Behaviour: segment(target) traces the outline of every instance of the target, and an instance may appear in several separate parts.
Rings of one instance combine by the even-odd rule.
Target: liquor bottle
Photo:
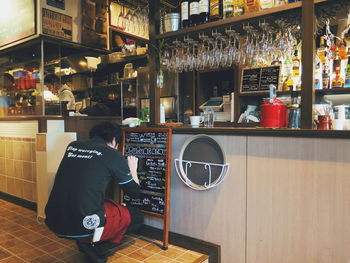
[[[274,5],[274,0],[260,0],[260,7],[261,9],[265,9],[272,8]]]
[[[209,0],[200,0],[199,3],[200,20],[200,23],[205,23],[209,22]]]
[[[244,12],[245,0],[234,0],[234,12],[233,16],[239,16],[244,14]]]
[[[190,22],[190,26],[194,26],[199,24],[199,0],[191,0],[189,1],[190,9],[189,7]]]
[[[341,71],[341,60],[339,56],[339,52],[340,51],[336,50],[335,57],[333,61],[333,74],[334,78],[332,80],[332,88],[340,88],[344,87],[344,81],[341,77],[340,75]]]
[[[275,6],[281,6],[289,3],[288,2],[287,0],[275,0],[274,5]]]
[[[292,58],[293,69],[292,67],[293,73],[293,77],[297,78],[300,77],[300,59],[298,57],[298,51],[296,48],[293,59]]]
[[[181,18],[182,28],[185,28],[189,26],[190,25],[189,14],[189,0],[182,0],[181,3]]]
[[[346,68],[345,82],[344,87],[346,88],[350,88],[350,54],[348,57],[348,60]],[[350,47],[348,50],[348,53],[350,53]]]
[[[217,20],[222,18],[222,11],[221,4],[222,0],[210,0],[210,20],[212,21]]]
[[[260,10],[260,7],[259,0],[245,0],[245,11],[246,13],[258,11]]]
[[[339,40],[338,45],[339,56],[341,60],[343,60],[347,59],[347,57],[346,42],[343,40]]]
[[[322,76],[322,88],[325,89],[329,89],[330,87],[330,80],[329,69],[327,64],[325,64],[323,65]]]
[[[290,91],[294,90],[294,82],[290,74],[288,75],[287,76],[284,82],[283,83],[282,87],[283,91]]]
[[[317,52],[317,54],[321,63],[326,63],[326,52],[325,43],[324,36],[321,36],[320,41],[320,46]]]
[[[232,0],[223,0],[223,19],[226,19],[230,17],[233,17],[234,9],[234,1]]]

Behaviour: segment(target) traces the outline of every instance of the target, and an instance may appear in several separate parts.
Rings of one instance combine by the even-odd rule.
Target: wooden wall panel
[[[321,139],[248,137],[247,186],[247,263],[330,263],[344,263],[350,261],[350,140],[335,140]]]
[[[170,231],[200,239],[217,244],[221,246],[221,262],[226,263],[245,263],[245,246],[246,196],[245,192],[246,188],[246,137],[234,136],[212,136],[221,146],[226,154],[227,161],[231,164],[228,177],[221,185],[212,189],[204,191],[198,191],[191,189],[183,184],[178,177],[174,168],[174,164],[172,164],[170,201]],[[191,135],[173,135],[173,160],[179,157],[180,150],[185,141]],[[163,226],[154,218],[147,218],[146,224],[160,228]]]

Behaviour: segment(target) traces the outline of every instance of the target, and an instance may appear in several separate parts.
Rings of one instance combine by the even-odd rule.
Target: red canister
[[[271,127],[282,128],[287,126],[287,106],[280,100],[275,98],[273,101],[275,103],[270,103],[269,104],[270,100],[266,100],[261,106],[260,104],[261,113],[261,117],[260,126],[265,127]]]

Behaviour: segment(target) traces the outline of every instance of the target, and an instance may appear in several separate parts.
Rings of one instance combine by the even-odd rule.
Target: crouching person
[[[58,237],[75,239],[79,248],[91,263],[105,263],[113,250],[121,241],[123,234],[136,231],[143,222],[143,215],[138,208],[119,205],[112,200],[105,200],[106,187],[112,179],[119,184],[123,191],[132,197],[138,197],[140,190],[139,181],[137,175],[137,157],[130,156],[126,159],[116,150],[122,138],[122,129],[117,125],[110,122],[104,122],[92,128],[90,132],[90,141],[76,141],[69,144],[57,172],[54,183],[45,211],[46,216],[45,223]]]

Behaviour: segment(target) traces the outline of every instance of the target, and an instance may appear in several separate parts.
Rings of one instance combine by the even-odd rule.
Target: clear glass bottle
[[[223,0],[223,19],[226,19],[230,17],[233,17],[234,11],[234,1],[232,0]]]

